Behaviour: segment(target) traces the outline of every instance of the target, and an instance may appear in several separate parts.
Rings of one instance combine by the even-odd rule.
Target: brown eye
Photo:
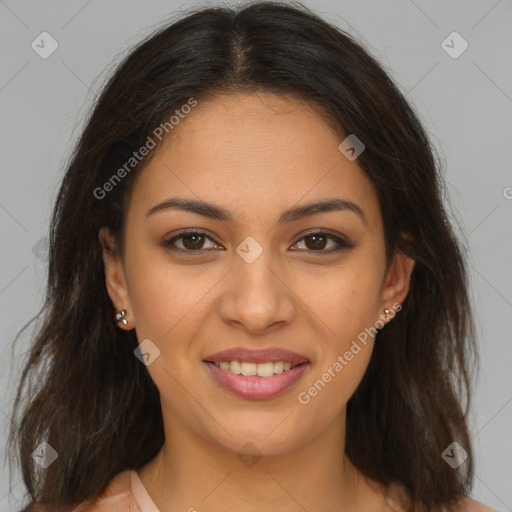
[[[321,234],[314,234],[308,236],[303,239],[306,240],[306,245],[308,249],[317,250],[321,250],[325,248],[329,239],[325,236]]]
[[[216,245],[210,237],[200,232],[194,232],[184,232],[168,240],[165,240],[162,245],[167,249],[185,252],[204,252],[203,249],[208,249],[215,248]],[[213,246],[209,247],[204,247],[207,241],[213,242]]]
[[[355,246],[343,238],[327,233],[321,232],[313,232],[315,233],[310,233],[302,237],[295,245],[304,242],[306,252],[331,253],[346,248],[352,248]],[[332,242],[331,246],[329,248],[329,242]]]
[[[168,250],[186,253],[200,253],[210,249],[214,249],[219,246],[208,236],[201,232],[190,231],[188,232],[183,232],[169,240],[165,240],[162,244]],[[342,238],[328,233],[320,232],[313,232],[302,237],[294,246],[304,242],[305,249],[299,248],[293,250],[302,250],[315,253],[324,254],[355,247],[353,244]],[[205,245],[210,241],[212,246]]]
[[[186,235],[182,236],[182,243],[185,248],[189,250],[193,250],[200,249],[203,247],[205,239],[204,235],[196,234]]]

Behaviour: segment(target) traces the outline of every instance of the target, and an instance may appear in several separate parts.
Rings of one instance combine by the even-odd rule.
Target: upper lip
[[[292,364],[298,364],[310,361],[307,357],[301,354],[280,348],[274,347],[262,348],[258,349],[242,347],[237,347],[214,353],[204,358],[204,361],[221,362],[227,362],[232,361],[260,363],[279,361],[288,362]]]

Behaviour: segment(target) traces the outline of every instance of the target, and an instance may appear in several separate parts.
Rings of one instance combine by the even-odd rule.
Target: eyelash
[[[306,250],[307,253],[330,254],[345,249],[350,249],[356,247],[346,239],[321,231],[313,231],[305,234],[292,245],[296,245],[304,239],[316,235],[320,235],[338,244],[338,247],[330,250]],[[212,238],[205,233],[200,231],[184,231],[170,239],[162,241],[162,246],[166,249],[173,252],[180,252],[192,256],[195,252],[199,255],[210,249],[202,249],[194,250],[182,249],[174,245],[175,242],[188,235],[200,235],[205,238],[206,238],[214,243],[216,243]]]

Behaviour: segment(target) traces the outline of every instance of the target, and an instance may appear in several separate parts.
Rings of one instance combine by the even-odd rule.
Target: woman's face
[[[149,359],[147,368],[160,392],[164,421],[172,432],[192,433],[236,452],[250,442],[263,454],[286,453],[330,431],[344,429],[346,404],[364,375],[373,349],[375,326],[382,328],[384,307],[392,310],[406,297],[413,261],[398,253],[386,268],[383,226],[376,190],[355,160],[351,161],[337,148],[342,140],[318,113],[297,100],[261,93],[250,95],[228,95],[199,103],[156,148],[154,157],[137,178],[126,214],[125,251],[121,257],[104,253],[108,291],[117,310],[126,309],[130,328],[135,326],[137,337]],[[165,204],[175,198],[214,206],[194,212]],[[328,211],[303,206],[337,200],[339,206]],[[214,355],[230,349],[234,353]]]

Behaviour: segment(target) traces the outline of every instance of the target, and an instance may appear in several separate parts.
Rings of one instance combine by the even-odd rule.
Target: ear
[[[128,325],[118,324],[122,329],[129,329],[133,328],[134,319],[133,310],[131,305],[126,280],[123,262],[113,234],[106,226],[100,229],[98,236],[102,249],[102,255],[105,273],[105,280],[107,292],[117,312],[124,310],[128,311],[125,318],[128,322]]]
[[[400,251],[396,251],[393,257],[386,274],[381,292],[380,312],[386,309],[395,310],[402,304],[406,297],[409,290],[411,276],[415,265],[415,261]]]

